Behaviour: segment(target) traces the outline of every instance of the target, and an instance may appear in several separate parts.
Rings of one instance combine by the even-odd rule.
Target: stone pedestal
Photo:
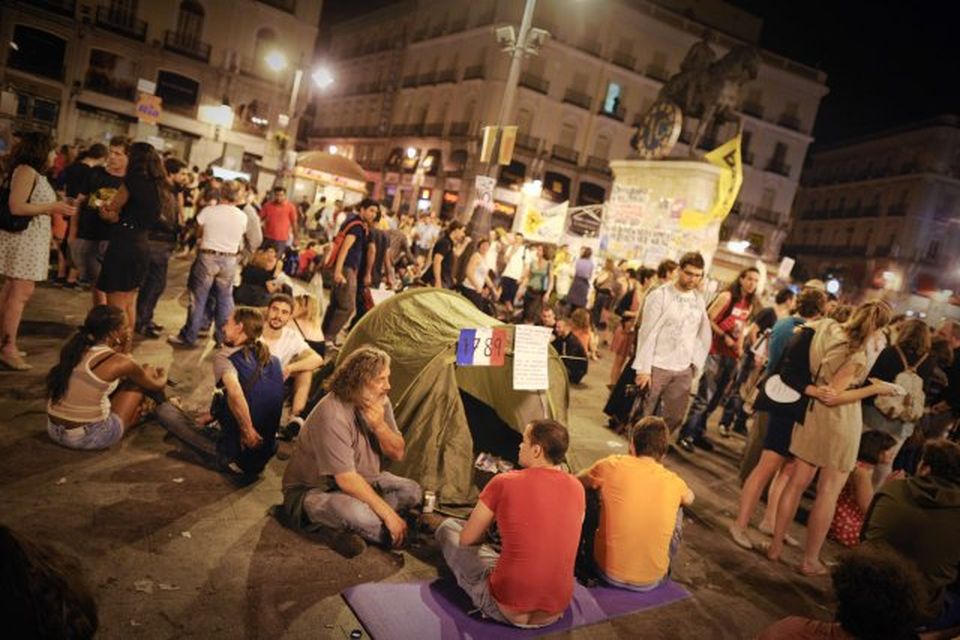
[[[613,257],[629,259],[653,268],[664,258],[676,259],[686,251],[700,251],[709,264],[717,248],[722,217],[717,217],[714,210],[720,198],[724,170],[710,163],[693,161],[671,161],[623,160],[609,163],[615,175],[601,230],[601,248]]]

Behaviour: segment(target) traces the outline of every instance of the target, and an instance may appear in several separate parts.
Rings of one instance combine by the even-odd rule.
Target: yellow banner
[[[517,133],[518,126],[505,126],[502,130],[498,155],[498,164],[503,165],[507,165],[511,164]]]
[[[737,136],[706,154],[703,159],[721,169],[717,189],[717,196],[709,211],[702,211],[691,209],[685,209],[681,212],[680,223],[681,228],[691,230],[700,229],[713,222],[723,220],[730,212],[735,202],[742,184],[743,178],[741,151],[741,134]]]
[[[490,161],[492,155],[498,128],[495,126],[485,126],[483,129],[483,139],[480,160],[482,163],[486,163]]]

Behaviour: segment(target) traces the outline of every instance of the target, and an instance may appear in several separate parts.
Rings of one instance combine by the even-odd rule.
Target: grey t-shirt
[[[215,383],[220,383],[225,375],[230,372],[237,374],[236,370],[229,358],[242,347],[228,347],[224,346],[216,352],[212,361]]]
[[[299,435],[295,448],[283,477],[282,486],[284,491],[300,487],[332,490],[336,488],[334,476],[341,473],[355,471],[365,479],[369,480],[381,472],[381,454],[376,437],[354,405],[341,400],[331,392],[322,399],[311,413]],[[385,421],[394,431],[398,432],[390,399],[385,399]]]

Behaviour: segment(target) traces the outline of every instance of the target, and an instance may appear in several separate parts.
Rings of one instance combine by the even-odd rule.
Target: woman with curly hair
[[[803,421],[794,427],[789,452],[796,457],[796,468],[780,499],[772,542],[767,551],[768,559],[779,560],[788,526],[795,516],[802,495],[819,470],[816,498],[807,523],[807,535],[803,559],[798,570],[805,575],[826,575],[828,571],[820,560],[819,556],[833,517],[839,495],[856,464],[863,424],[860,400],[877,395],[888,395],[894,392],[891,385],[878,381],[862,386],[867,377],[866,343],[888,324],[892,314],[888,304],[881,301],[863,303],[853,313],[848,321],[842,324],[830,318],[808,323],[814,330],[809,355],[812,384],[807,386],[805,393],[811,400]]]

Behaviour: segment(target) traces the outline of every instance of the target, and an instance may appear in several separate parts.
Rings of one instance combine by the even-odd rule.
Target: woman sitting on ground
[[[877,430],[869,430],[862,433],[858,455],[857,465],[847,481],[837,501],[836,509],[828,536],[846,547],[854,547],[859,544],[861,531],[866,514],[873,499],[875,491],[872,479],[875,467],[881,464],[889,464],[893,459],[895,452],[899,445],[893,436],[885,432]]]
[[[277,279],[280,264],[275,248],[267,247],[255,252],[249,264],[244,267],[241,273],[241,284],[235,288],[233,294],[235,303],[242,306],[261,307],[266,307],[272,294],[280,290],[282,285]]]
[[[129,336],[126,327],[126,315],[119,307],[98,304],[88,314],[83,324],[61,350],[59,362],[47,374],[48,404],[48,433],[55,442],[70,448],[88,450],[105,449],[120,441],[128,429],[138,422],[143,412],[144,391],[157,392],[164,390],[167,376],[163,368],[141,365],[123,351]]]

